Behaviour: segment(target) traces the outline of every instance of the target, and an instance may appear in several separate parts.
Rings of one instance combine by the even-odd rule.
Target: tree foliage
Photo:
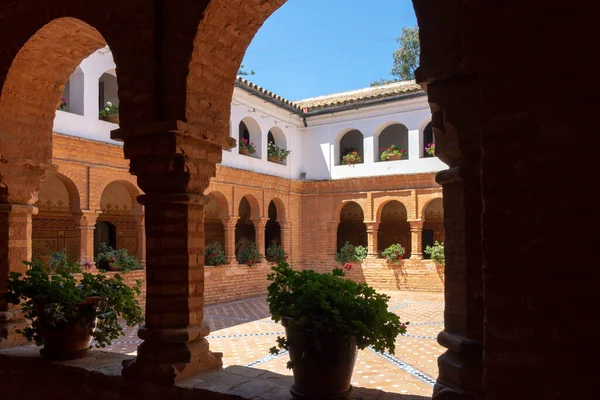
[[[393,52],[393,64],[390,74],[397,78],[391,79],[381,79],[370,84],[372,86],[378,86],[405,80],[411,80],[415,78],[414,74],[419,64],[420,53],[419,34],[419,29],[417,25],[413,27],[403,27],[400,36],[396,39],[399,45],[398,49]]]
[[[245,67],[242,63],[238,71],[238,76],[242,76],[255,75],[255,71],[253,70],[247,71],[244,69]]]

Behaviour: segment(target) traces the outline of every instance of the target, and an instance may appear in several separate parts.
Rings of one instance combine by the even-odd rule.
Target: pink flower
[[[347,270],[348,271],[352,270],[352,266],[353,267],[351,263],[347,263],[345,264],[344,264],[343,268]]]

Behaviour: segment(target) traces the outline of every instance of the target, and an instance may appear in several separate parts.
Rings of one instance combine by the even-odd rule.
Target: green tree
[[[381,79],[370,84],[372,86],[378,86],[390,83],[407,80],[411,80],[415,78],[414,74],[417,67],[418,67],[420,54],[419,35],[418,25],[413,27],[403,27],[400,36],[397,40],[399,47],[393,54],[393,64],[390,74],[398,78],[390,79]]]
[[[253,70],[247,71],[243,68],[245,68],[243,64],[241,64],[239,69],[238,71],[238,75],[241,76],[255,75],[255,71]]]

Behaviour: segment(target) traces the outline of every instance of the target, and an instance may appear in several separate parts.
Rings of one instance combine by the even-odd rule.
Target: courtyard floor
[[[437,344],[436,336],[443,328],[443,293],[399,292],[387,292],[391,296],[390,310],[399,315],[402,322],[410,321],[407,335],[397,337],[395,354],[380,354],[368,349],[359,352],[352,381],[354,386],[377,389],[393,393],[431,396],[434,383],[438,373],[437,358],[444,350]],[[275,340],[278,335],[284,336],[283,326],[271,320],[265,297],[256,297],[227,303],[205,306],[205,317],[211,325],[211,333],[208,338],[212,351],[223,352],[224,367],[238,365],[271,371],[279,374],[292,375],[292,371],[285,368],[288,358],[287,353],[272,357],[269,353],[269,348],[275,345]],[[137,337],[137,328],[128,328],[126,335],[103,350],[134,355],[137,347],[141,342]]]

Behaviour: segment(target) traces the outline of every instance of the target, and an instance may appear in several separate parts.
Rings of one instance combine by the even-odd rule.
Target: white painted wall
[[[308,118],[306,128],[300,117],[241,89],[235,88],[231,108],[230,135],[237,140],[239,135],[239,125],[242,120],[253,120],[255,143],[261,147],[253,158],[239,154],[238,147],[223,152],[222,165],[292,179],[299,179],[302,172],[307,180],[321,180],[386,175],[437,172],[447,167],[437,158],[423,158],[423,145],[422,130],[430,119],[430,110],[425,96],[373,106]],[[54,125],[55,132],[71,135],[104,142],[121,144],[110,139],[110,132],[119,126],[98,119],[99,104],[98,81],[104,73],[114,73],[116,67],[109,51],[103,48],[84,60],[70,79],[69,86],[69,96],[78,104],[76,108],[81,115],[57,110]],[[379,151],[378,134],[393,123],[404,124],[408,130],[408,143],[403,143],[403,149],[408,147],[410,155],[406,160],[380,162],[378,158]],[[339,142],[343,134],[354,129],[360,130],[364,137],[364,163],[351,166],[339,165]],[[267,161],[267,134],[274,126],[284,135],[287,148],[292,150],[285,165]]]

